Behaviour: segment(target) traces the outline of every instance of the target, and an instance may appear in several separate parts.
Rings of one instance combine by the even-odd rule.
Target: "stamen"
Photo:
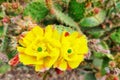
[[[69,48],[67,52],[70,53],[73,51],[70,49]]]
[[[42,48],[40,47],[38,47],[37,51],[40,52],[42,51]]]

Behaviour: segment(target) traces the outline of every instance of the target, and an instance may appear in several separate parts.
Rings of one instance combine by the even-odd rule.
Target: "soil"
[[[11,70],[4,74],[0,74],[0,80],[43,80],[43,77],[45,73],[41,73],[35,72],[33,68],[29,67],[22,66],[24,67],[15,67],[11,69]],[[55,70],[50,70],[48,74],[47,72],[46,80],[85,80],[82,78],[83,77],[79,75],[79,71],[78,70],[74,71],[76,70],[69,71],[66,71],[58,74]]]

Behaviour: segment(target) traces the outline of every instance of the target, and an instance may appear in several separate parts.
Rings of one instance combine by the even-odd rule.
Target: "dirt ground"
[[[4,74],[0,74],[0,80],[43,80],[43,77],[44,73],[36,73],[33,68],[23,67],[15,67],[9,71],[8,72]],[[50,71],[47,76],[46,80],[83,80],[82,76],[80,76],[78,72],[80,71],[76,70],[78,71],[72,70],[74,71],[68,71],[58,74],[53,70],[50,70]]]

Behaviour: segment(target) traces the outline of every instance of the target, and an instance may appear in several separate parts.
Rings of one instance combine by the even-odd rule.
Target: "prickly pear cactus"
[[[25,7],[24,12],[25,17],[26,16],[30,15],[32,18],[38,22],[39,22],[44,18],[46,18],[44,17],[48,14],[48,10],[44,4],[39,2],[33,2],[29,4]]]

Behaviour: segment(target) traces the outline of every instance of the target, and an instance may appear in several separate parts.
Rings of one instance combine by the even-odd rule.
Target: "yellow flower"
[[[73,69],[78,67],[80,63],[84,60],[84,56],[87,52],[88,54],[87,40],[86,36],[77,32],[76,31],[70,34],[69,32],[64,31],[61,36],[60,38],[61,44],[60,54],[59,58],[54,65],[54,68],[59,68],[60,70]]]
[[[38,26],[34,27],[31,31],[27,32],[25,36],[20,40],[19,41],[20,46],[17,47],[17,48],[19,52],[19,56],[20,62],[21,62],[25,65],[32,65],[34,66],[36,71],[40,71],[44,72],[44,71],[49,69],[53,66],[55,68],[59,68],[61,70],[65,70],[69,68],[72,69],[77,68],[82,61],[84,60],[84,56],[88,51],[87,43],[87,39],[85,35],[78,33],[80,32],[75,31],[71,33],[64,31],[62,33],[58,33],[58,31],[57,30],[53,28],[54,27],[50,25],[45,28],[42,28]]]
[[[34,66],[36,71],[43,71],[47,70],[52,67],[52,66],[58,58],[59,56],[60,51],[59,49],[61,45],[59,40],[60,36],[60,34],[56,31],[58,30],[52,29],[54,28],[50,25],[45,28],[45,29],[38,26],[34,27],[32,30],[27,33],[23,39],[19,40],[19,44],[22,45],[17,47],[17,48],[19,52],[19,54],[20,62],[21,62],[25,65],[32,65]]]

